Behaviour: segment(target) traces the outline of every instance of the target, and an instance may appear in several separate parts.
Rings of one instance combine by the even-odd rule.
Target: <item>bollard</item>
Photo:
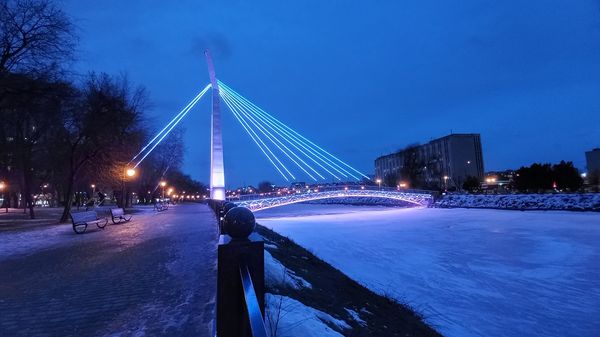
[[[262,319],[264,315],[264,243],[258,234],[252,233],[255,227],[255,217],[249,209],[242,207],[236,207],[231,209],[225,214],[223,229],[232,235],[221,235],[218,247],[218,272],[217,295],[217,337],[252,337],[248,310],[258,309],[254,306],[246,304],[246,300],[241,278],[242,271],[240,267],[248,268],[253,285],[260,312],[251,312],[255,317],[259,314]]]

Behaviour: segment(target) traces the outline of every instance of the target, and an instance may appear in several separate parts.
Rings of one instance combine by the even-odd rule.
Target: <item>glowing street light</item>
[[[167,184],[166,181],[162,181],[159,183],[162,188],[162,199],[164,199],[165,195],[165,188]]]
[[[0,193],[2,193],[7,186],[6,182],[0,181]],[[5,205],[5,212],[8,213],[8,202],[5,200],[3,200],[3,201]]]
[[[136,170],[132,168],[128,168],[126,171],[126,175],[130,177],[132,177],[136,175]]]
[[[378,182],[379,188],[381,191],[381,186],[382,180],[380,179],[376,179],[377,184]]]

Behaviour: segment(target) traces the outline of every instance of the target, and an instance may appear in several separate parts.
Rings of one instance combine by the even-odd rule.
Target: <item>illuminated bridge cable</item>
[[[255,137],[279,164],[291,177],[292,179],[296,179],[295,177],[273,152],[257,133],[253,130],[251,126],[247,123],[243,117],[237,109],[230,104],[228,104],[228,106],[234,114],[235,115],[237,115],[238,121],[247,127],[246,131],[247,130],[249,130]]]
[[[234,116],[240,123],[244,129],[259,148],[279,173],[283,176],[286,181],[289,181],[288,177],[282,171],[277,164],[276,164],[265,150],[261,144],[262,143],[264,144],[261,139],[257,140],[257,136],[253,135],[253,134],[238,115],[236,111],[228,99],[228,98],[223,97],[223,99],[226,104],[232,112]],[[270,152],[268,148],[266,149]]]
[[[348,167],[361,175],[364,175],[339,159],[321,148],[301,135],[297,132],[267,113],[263,110],[234,91],[223,83],[223,87],[241,100],[242,100],[247,104],[252,107],[253,111],[267,120],[274,122],[278,125],[279,129],[296,142],[308,151],[322,160],[329,166],[333,168],[345,177],[348,175],[352,176],[354,179],[358,180],[360,179],[347,170],[337,164],[329,158],[326,157],[328,156]],[[291,131],[292,133],[288,132],[287,130]]]
[[[209,90],[211,86],[209,83],[202,91],[189,102],[187,106],[182,109],[168,124],[154,136],[154,138],[147,143],[129,162],[129,164],[139,157],[145,150],[153,144],[155,140],[159,138],[163,133],[168,128],[183,114],[187,111],[194,102],[195,101],[200,98]]]
[[[287,142],[295,148],[302,154],[322,168],[336,179],[341,180],[336,175],[331,172],[312,157],[299,148],[277,129],[267,123],[266,125],[261,117],[252,111],[252,108],[247,106],[244,102],[240,101],[226,90],[222,90],[223,94],[228,96],[228,97],[239,105],[246,113],[246,117],[251,120],[253,124],[259,128],[263,134],[268,134],[271,141],[276,142],[278,147],[283,152],[301,169],[314,180],[316,180],[304,167],[288,155],[291,154],[309,169],[312,171],[322,179],[326,179],[323,175],[309,164],[304,161],[299,155],[283,143],[279,138],[283,139],[283,141]],[[276,135],[274,135],[267,129],[271,129]],[[281,149],[280,144],[285,150]],[[289,151],[289,154],[285,151]]]
[[[247,104],[242,101],[240,101],[241,104],[246,105],[252,115],[257,118],[264,122],[267,127],[272,130],[276,133],[285,141],[309,159],[314,163],[330,174],[336,179],[341,180],[336,174],[332,172],[323,165],[329,166],[333,170],[337,172],[344,177],[348,177],[346,174],[322,159],[315,151],[307,147],[302,143],[294,139],[282,129],[268,120],[254,112],[252,107],[248,107]],[[309,154],[303,151],[300,147],[304,148]],[[326,179],[325,178],[320,175],[321,179]]]
[[[269,155],[269,153],[273,153],[266,146],[260,137],[253,132],[242,119],[240,115],[238,114],[236,109],[234,108],[229,100],[225,98],[223,98],[224,101],[229,108],[232,112],[234,116],[242,126],[247,133],[267,158],[277,170],[287,181],[288,179],[286,175],[281,170],[277,164],[273,161],[272,156],[274,157],[274,155]]]
[[[366,176],[331,154],[321,148],[301,135],[260,108],[240,95],[223,83],[221,81],[223,88],[250,107],[255,113],[257,115],[273,126],[275,122],[279,130],[292,139],[299,145],[321,160],[333,169],[344,176],[347,174],[353,177],[354,179],[359,180],[358,177],[334,162],[336,161],[349,168],[353,171],[366,178]],[[328,156],[332,158],[332,159],[326,157]]]
[[[298,161],[302,163],[306,166],[322,179],[325,179],[321,174],[309,165],[303,160],[295,153],[291,150],[284,144],[274,135],[270,132],[258,121],[242,106],[240,105],[238,101],[229,96],[228,97],[232,103],[239,109],[238,111],[243,114],[247,121],[251,122],[255,127],[295,164],[311,178],[315,181],[317,181],[317,179],[301,165]],[[227,95],[226,91],[220,91],[222,96]],[[293,158],[294,157],[299,160],[297,161]]]
[[[329,160],[318,152],[317,150],[313,149],[307,144],[303,142],[296,137],[264,117],[252,106],[246,101],[239,100],[240,102],[253,112],[253,115],[267,123],[267,126],[279,134],[280,134],[283,139],[310,159],[337,179],[342,180],[331,172],[317,161],[315,158],[321,161],[326,165],[330,167],[335,171],[345,177],[351,174],[345,170]],[[296,143],[310,153],[313,157],[307,154],[299,148]]]
[[[144,155],[141,159],[139,159],[133,168],[137,168],[148,155],[159,145],[166,136],[170,133],[195,105],[202,97],[206,91],[204,89],[202,94],[195,97],[185,109],[182,114],[178,114],[178,116],[172,123],[168,123],[171,125],[167,130],[163,132],[161,137],[154,144]]]
[[[246,118],[254,124],[270,141],[295,164],[312,179],[317,182],[317,180],[311,173],[306,170],[304,166],[305,166],[317,175],[322,179],[326,179],[323,175],[308,164],[297,154],[292,150],[287,147],[278,137],[284,138],[280,134],[274,135],[270,132],[261,121],[257,120],[256,116],[250,111],[246,108],[241,105],[239,101],[232,96],[228,96],[231,100],[237,104],[240,109],[244,112]],[[228,95],[226,91],[223,91],[225,95]],[[291,157],[294,156],[298,161]]]

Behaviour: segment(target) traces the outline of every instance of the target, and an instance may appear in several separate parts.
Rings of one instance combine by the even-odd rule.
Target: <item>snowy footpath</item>
[[[600,219],[599,213],[488,210],[464,209],[434,209],[428,208],[397,209],[369,207],[297,204],[256,213],[258,222],[292,239],[351,277],[377,292],[388,295],[410,305],[425,316],[425,320],[447,336],[598,336],[600,332]]]
[[[103,230],[90,226],[84,235],[76,235],[69,224],[41,226],[0,232],[0,336],[165,336],[211,336],[213,328],[214,302],[216,287],[216,261],[217,227],[211,210],[204,205],[177,205],[162,213],[148,212],[135,214],[131,222],[108,226]]]

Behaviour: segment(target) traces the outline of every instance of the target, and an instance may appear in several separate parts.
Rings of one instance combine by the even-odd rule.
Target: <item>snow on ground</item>
[[[0,232],[0,259],[31,254],[39,250],[50,249],[77,244],[84,244],[87,242],[97,240],[101,237],[110,237],[110,240],[118,241],[126,244],[130,246],[141,242],[148,237],[156,235],[163,229],[171,225],[170,223],[160,223],[151,228],[141,225],[152,217],[161,215],[144,209],[144,211],[133,215],[133,218],[131,222],[113,225],[110,219],[104,230],[100,229],[95,225],[89,225],[85,233],[78,235],[73,231],[71,223],[49,225],[29,230],[22,230],[6,231]]]
[[[277,326],[277,337],[343,337],[343,335],[330,328],[325,322],[335,326],[342,330],[351,329],[351,327],[344,321],[335,318],[326,313],[305,305],[300,302],[288,297],[266,293],[267,313],[267,326]]]
[[[388,295],[412,306],[443,334],[449,336],[597,336],[600,328],[600,214],[556,211],[532,211],[528,212],[475,209],[366,209],[360,213],[355,206],[327,206],[319,209],[325,215],[315,215],[315,205],[298,204],[256,213],[258,222],[291,238],[351,277],[379,293]]]
[[[265,277],[266,283],[274,287],[289,287],[293,289],[312,288],[312,284],[301,277],[295,275],[294,271],[288,269],[279,261],[272,256],[269,252],[265,250],[264,253]]]
[[[510,209],[543,210],[591,210],[600,211],[600,193],[576,194],[564,194],[522,194],[500,195],[482,195],[460,194],[450,194],[445,196],[434,204],[436,207],[449,208],[461,207],[474,208],[495,208]]]

